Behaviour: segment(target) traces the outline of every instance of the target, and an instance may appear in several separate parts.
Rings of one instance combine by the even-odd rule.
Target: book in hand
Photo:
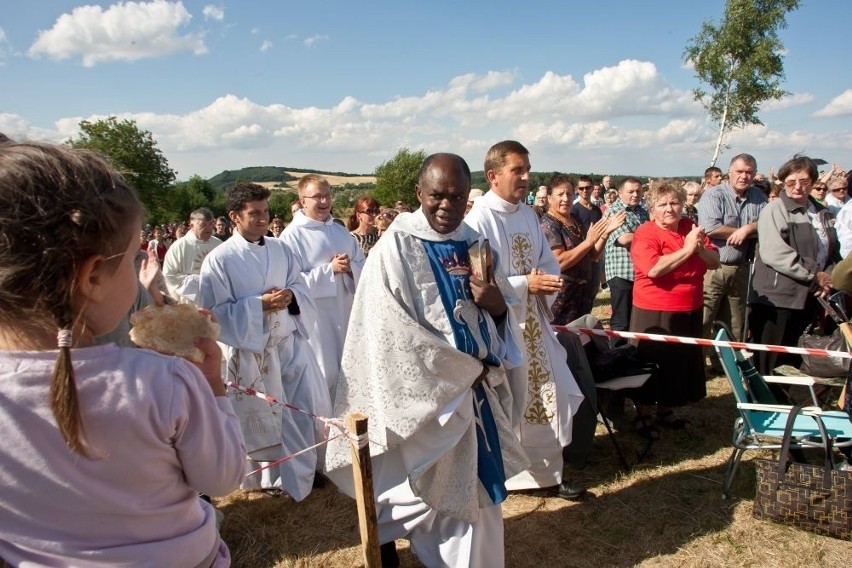
[[[493,282],[493,264],[492,251],[488,239],[484,239],[480,242],[478,241],[471,244],[468,250],[471,269],[471,273],[479,279],[485,282]]]

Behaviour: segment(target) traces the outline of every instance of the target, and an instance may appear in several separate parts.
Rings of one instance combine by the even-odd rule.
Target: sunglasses
[[[380,211],[378,210],[380,209],[373,208],[359,211],[360,213],[370,215],[378,215]]]

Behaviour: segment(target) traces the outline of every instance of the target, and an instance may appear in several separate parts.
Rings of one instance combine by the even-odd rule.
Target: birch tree
[[[717,24],[705,21],[699,33],[688,41],[683,55],[685,62],[693,66],[702,85],[693,90],[694,98],[703,105],[719,128],[715,149],[710,165],[715,166],[726,137],[732,130],[751,125],[763,125],[758,115],[762,103],[783,98],[787,93],[781,86],[784,79],[783,62],[783,45],[778,36],[778,31],[787,27],[786,14],[799,7],[799,0],[727,0],[724,15]]]

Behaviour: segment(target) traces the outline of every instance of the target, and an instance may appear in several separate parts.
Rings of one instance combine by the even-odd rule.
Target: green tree
[[[398,200],[402,200],[411,207],[418,207],[418,202],[414,191],[420,167],[426,156],[423,151],[410,152],[408,148],[401,148],[394,157],[378,166],[374,173],[376,177],[375,190],[371,193],[382,205],[391,206]]]
[[[167,206],[160,209],[159,214],[164,217],[159,221],[179,220],[188,219],[191,212],[201,207],[211,207],[216,196],[215,192],[211,184],[206,180],[195,174],[187,182],[178,182],[168,192]]]
[[[97,152],[105,157],[125,178],[136,190],[141,200],[153,218],[162,218],[168,201],[168,189],[176,176],[154,140],[151,132],[139,129],[133,120],[118,120],[115,116],[91,122],[83,120],[79,124],[81,132],[79,138],[68,141],[73,148],[86,148]]]
[[[698,79],[708,87],[706,91],[700,87],[693,91],[695,100],[700,101],[720,128],[711,164],[715,165],[727,134],[733,129],[755,124],[762,124],[757,114],[763,102],[780,99],[788,93],[780,87],[784,78],[783,65],[783,45],[778,36],[778,30],[787,27],[786,14],[799,7],[799,0],[727,0],[724,16],[718,24],[704,22],[699,33],[688,42],[683,55],[685,62],[693,65]]]

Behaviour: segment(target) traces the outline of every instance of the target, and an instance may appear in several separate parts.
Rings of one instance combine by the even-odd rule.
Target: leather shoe
[[[587,489],[578,483],[571,481],[562,481],[555,491],[555,496],[566,500],[573,501],[581,500],[587,495]]]

